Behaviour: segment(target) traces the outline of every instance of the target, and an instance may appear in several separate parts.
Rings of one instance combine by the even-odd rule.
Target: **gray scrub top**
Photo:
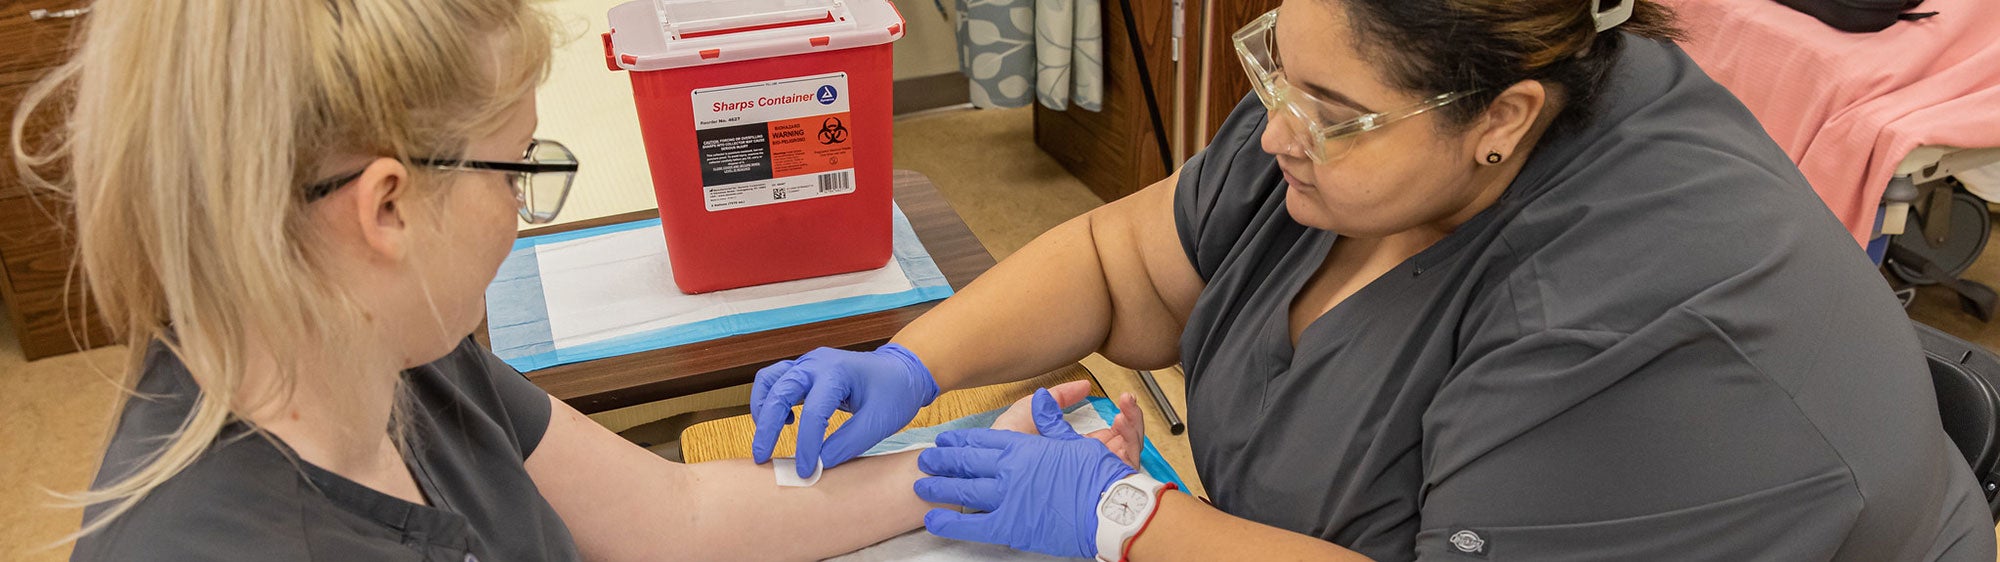
[[[410,398],[408,464],[432,506],[418,505],[381,493],[306,462],[296,460],[282,443],[263,438],[239,422],[225,429],[214,446],[103,530],[77,541],[72,560],[257,561],[271,560],[509,562],[578,560],[568,528],[538,491],[523,465],[547,429],[551,411],[546,393],[469,338],[445,358],[403,373]],[[157,341],[149,351],[138,390],[158,399],[131,399],[123,410],[95,486],[128,473],[186,418],[199,391],[186,367]],[[89,521],[102,511],[101,506],[85,510]]]
[[[1288,305],[1327,254],[1337,235],[1301,226],[1286,213],[1281,172],[1259,146],[1266,114],[1253,97],[1241,102],[1207,150],[1184,166],[1175,217],[1186,254],[1207,282],[1180,341],[1189,381],[1188,427],[1197,469],[1216,507],[1240,517],[1332,541],[1378,560],[1994,560],[1994,524],[1968,467],[1943,430],[1915,330],[1872,265],[1749,111],[1672,45],[1627,36],[1597,120],[1581,131],[1544,142],[1500,201],[1433,246],[1371,283],[1306,328],[1295,350],[1288,337]]]

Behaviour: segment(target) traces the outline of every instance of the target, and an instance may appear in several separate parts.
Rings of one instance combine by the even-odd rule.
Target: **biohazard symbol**
[[[822,129],[818,134],[819,141],[824,145],[838,144],[843,143],[847,140],[849,131],[838,118],[829,118],[824,121]]]

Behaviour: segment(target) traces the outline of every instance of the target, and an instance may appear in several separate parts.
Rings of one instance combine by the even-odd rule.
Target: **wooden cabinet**
[[[1249,82],[1239,63],[1232,44],[1233,33],[1254,18],[1278,6],[1282,0],[1129,0],[1165,126],[1174,167],[1204,147],[1232,108],[1249,92]],[[1119,0],[1103,0],[1104,54],[1106,93],[1103,112],[1092,112],[1075,107],[1062,112],[1035,106],[1036,143],[1107,202],[1141,189],[1167,176],[1139,78],[1136,61]]]
[[[1281,0],[1210,0],[1205,7],[1205,19],[1215,24],[1196,40],[1194,47],[1204,53],[1199,57],[1207,63],[1201,79],[1190,83],[1194,88],[1189,93],[1197,100],[1187,105],[1193,109],[1183,116],[1185,130],[1193,144],[1189,154],[1205,146],[1229,114],[1250,91],[1250,81],[1234,48],[1233,35],[1238,29],[1281,4]]]
[[[1125,196],[1166,176],[1153,130],[1120,0],[1102,0],[1103,50],[1105,95],[1102,111],[1089,111],[1074,106],[1062,112],[1035,105],[1034,127],[1037,144],[1106,202]],[[1146,56],[1155,92],[1163,108],[1171,107],[1176,74],[1171,46],[1174,3],[1170,0],[1129,0],[1139,30],[1140,50]]]
[[[89,299],[74,265],[76,255],[70,206],[61,195],[32,190],[16,172],[11,140],[0,158],[0,294],[25,355],[31,360],[102,345],[113,341],[88,303]],[[0,1],[0,107],[6,108],[8,130],[27,90],[68,56],[81,14],[69,11],[88,4],[71,0]],[[50,106],[30,115],[24,140],[29,147],[44,146],[59,118]]]

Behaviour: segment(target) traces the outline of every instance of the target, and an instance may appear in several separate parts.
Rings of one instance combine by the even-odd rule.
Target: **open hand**
[[[1119,411],[1109,429],[1095,431],[1084,435],[1102,443],[1127,464],[1135,468],[1140,467],[1140,456],[1144,441],[1144,417],[1135,397],[1129,393],[1123,393],[1116,402]],[[1011,431],[1039,436],[1033,416],[1031,395],[1020,398],[996,419],[991,428]],[[1062,383],[1047,389],[1056,402],[1065,410],[1088,397],[1092,384],[1089,380]]]

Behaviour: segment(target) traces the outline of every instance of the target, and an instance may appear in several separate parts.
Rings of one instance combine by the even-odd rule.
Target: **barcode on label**
[[[846,171],[818,175],[818,190],[819,194],[842,193],[851,190],[851,177]]]

